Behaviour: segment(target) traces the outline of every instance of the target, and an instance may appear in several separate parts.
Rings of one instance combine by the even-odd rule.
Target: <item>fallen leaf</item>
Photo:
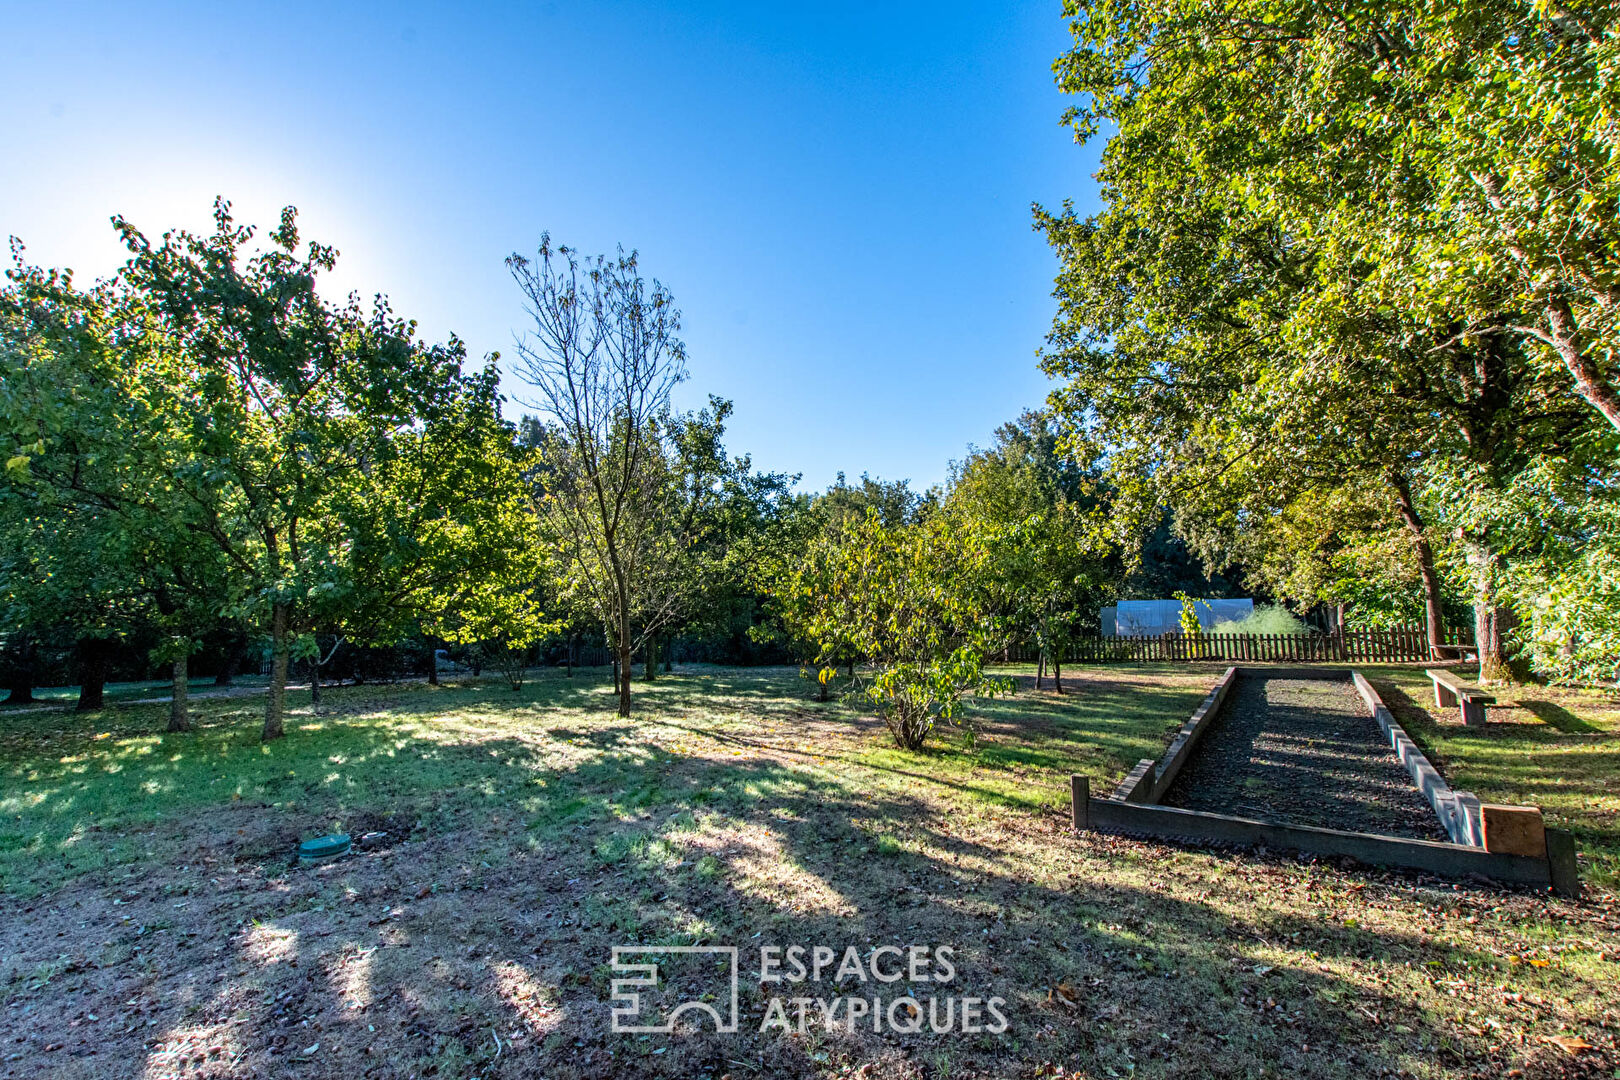
[[[1574,1037],[1554,1035],[1542,1035],[1541,1041],[1555,1045],[1572,1055],[1578,1055],[1584,1051],[1593,1049],[1592,1045],[1579,1036]]]

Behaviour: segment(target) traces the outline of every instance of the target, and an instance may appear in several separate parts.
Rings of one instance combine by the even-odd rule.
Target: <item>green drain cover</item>
[[[349,834],[330,834],[299,843],[297,851],[300,865],[323,863],[340,857],[350,852],[351,842]]]

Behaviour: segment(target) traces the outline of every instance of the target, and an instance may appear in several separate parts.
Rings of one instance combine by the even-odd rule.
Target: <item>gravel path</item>
[[[1253,818],[1371,833],[1443,840],[1447,838],[1435,815],[1387,745],[1349,682],[1278,679],[1240,679],[1163,801],[1166,805]]]

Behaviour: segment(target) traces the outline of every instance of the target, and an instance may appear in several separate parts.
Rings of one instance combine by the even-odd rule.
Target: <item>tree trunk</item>
[[[632,659],[628,632],[623,632],[619,640],[617,671],[619,675],[618,682],[618,716],[628,718],[631,710],[631,683]]]
[[[424,640],[427,646],[428,662],[427,680],[429,685],[435,686],[440,685],[439,681],[437,663],[437,638],[428,637]]]
[[[1412,500],[1409,483],[1401,472],[1391,469],[1386,476],[1396,493],[1398,511],[1403,523],[1411,534],[1418,560],[1425,601],[1425,622],[1431,660],[1442,657],[1437,647],[1444,643],[1443,613],[1440,581],[1436,570],[1432,549]]]
[[[1480,538],[1464,537],[1466,559],[1474,574],[1475,639],[1479,662],[1478,681],[1482,686],[1512,682],[1512,675],[1505,657],[1505,642],[1516,621],[1513,612],[1497,603],[1497,556]]]
[[[846,673],[849,680],[853,681],[854,677],[855,663],[856,663],[854,659],[847,660],[846,669]]]
[[[1054,653],[1052,666],[1053,678],[1053,686],[1056,693],[1060,695],[1064,693],[1061,680],[1061,666],[1059,654]]]
[[[216,687],[228,687],[233,685],[234,678],[240,668],[244,648],[233,636],[225,652],[223,665],[214,680]]]
[[[104,703],[104,691],[109,645],[104,639],[86,638],[79,641],[78,645],[80,669],[80,693],[75,712],[92,712],[102,710]]]
[[[657,638],[649,638],[646,644],[644,677],[646,681],[655,681],[657,676],[657,665],[658,661]]]
[[[9,692],[4,704],[26,704],[35,702],[33,693],[36,677],[37,648],[31,635],[24,635],[24,640],[19,650],[12,676],[7,687]]]
[[[168,725],[167,730],[171,732],[186,732],[192,730],[189,711],[189,667],[187,654],[182,651],[172,662],[172,686]]]
[[[1513,678],[1505,653],[1505,640],[1516,624],[1516,616],[1511,609],[1486,602],[1475,604],[1475,628],[1479,662],[1478,682],[1483,686],[1512,683]]]
[[[1045,673],[1046,655],[1044,648],[1041,648],[1038,653],[1038,662],[1035,689],[1039,690],[1043,688],[1043,681]]]
[[[289,657],[288,631],[289,613],[287,604],[279,602],[272,605],[271,631],[272,647],[272,665],[266,705],[265,717],[261,739],[267,742],[280,738],[284,733],[284,716]]]

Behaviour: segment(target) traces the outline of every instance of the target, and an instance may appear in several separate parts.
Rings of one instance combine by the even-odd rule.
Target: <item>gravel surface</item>
[[[1358,694],[1348,682],[1277,679],[1238,679],[1214,722],[1162,801],[1169,806],[1369,833],[1446,840],[1437,818],[1382,737]]]

